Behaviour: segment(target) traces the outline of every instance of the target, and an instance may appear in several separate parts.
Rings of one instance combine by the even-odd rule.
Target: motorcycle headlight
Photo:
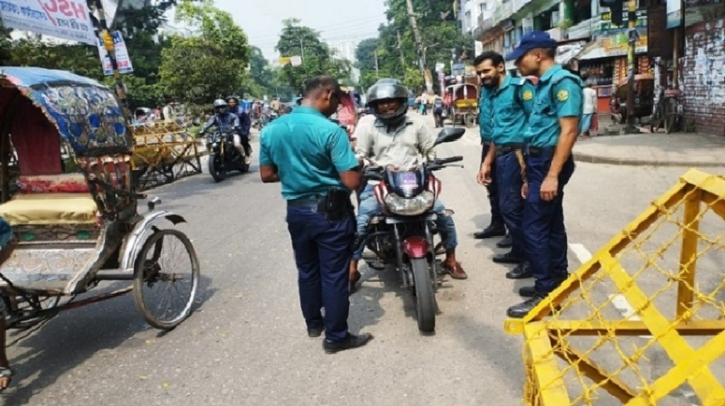
[[[433,193],[429,191],[425,191],[414,197],[410,198],[404,198],[391,193],[390,193],[384,198],[387,208],[394,214],[406,216],[414,216],[422,214],[433,207],[435,200]]]

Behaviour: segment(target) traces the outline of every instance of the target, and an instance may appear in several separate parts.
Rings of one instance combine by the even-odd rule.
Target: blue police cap
[[[522,37],[518,47],[515,48],[513,52],[506,56],[506,60],[510,61],[519,59],[527,52],[533,49],[542,48],[557,48],[557,43],[548,33],[540,31],[533,31],[526,34]]]

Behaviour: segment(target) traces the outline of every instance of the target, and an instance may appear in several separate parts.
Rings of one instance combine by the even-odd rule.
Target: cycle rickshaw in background
[[[444,98],[449,106],[449,117],[454,125],[461,124],[468,128],[472,128],[476,125],[478,118],[478,86],[469,83],[464,84],[459,84],[451,85],[446,88]]]
[[[7,328],[27,328],[56,315],[58,311],[88,304],[133,292],[136,307],[151,326],[161,329],[173,329],[190,314],[199,285],[200,265],[192,244],[187,236],[173,226],[186,221],[180,215],[154,208],[161,200],[148,200],[148,211],[140,215],[136,202],[147,197],[136,193],[131,176],[133,137],[119,101],[109,89],[95,81],[68,72],[33,68],[8,67],[0,69],[0,186],[2,190],[0,214],[13,228],[14,238],[0,250],[0,296]],[[85,293],[104,281],[126,281],[127,286],[76,301],[77,295]]]

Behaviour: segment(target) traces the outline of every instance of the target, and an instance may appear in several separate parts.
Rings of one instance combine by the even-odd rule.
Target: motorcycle
[[[207,150],[209,151],[208,164],[209,171],[213,179],[217,182],[223,181],[226,177],[227,172],[233,170],[237,170],[241,173],[245,173],[249,170],[249,166],[245,161],[245,157],[238,152],[233,143],[234,130],[228,129],[223,131],[217,130],[207,136]]]
[[[441,190],[441,182],[434,176],[434,172],[444,168],[450,163],[462,161],[462,156],[454,156],[421,165],[414,169],[398,171],[379,167],[371,167],[364,170],[365,180],[376,180],[381,182],[374,187],[374,194],[382,210],[382,214],[371,219],[365,244],[384,265],[394,264],[402,280],[403,287],[412,291],[416,304],[418,329],[423,333],[434,332],[437,307],[435,292],[439,284],[436,257],[440,252],[434,244],[434,235],[439,233],[435,223],[437,216],[449,216],[454,214],[450,209],[437,214],[433,209]],[[466,131],[462,128],[444,128],[438,135],[435,145],[454,141],[460,139]]]

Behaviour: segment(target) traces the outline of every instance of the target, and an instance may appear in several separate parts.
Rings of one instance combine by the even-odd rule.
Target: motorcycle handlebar
[[[454,156],[447,158],[437,159],[433,162],[437,165],[444,165],[450,163],[463,161],[463,157],[461,156]]]

